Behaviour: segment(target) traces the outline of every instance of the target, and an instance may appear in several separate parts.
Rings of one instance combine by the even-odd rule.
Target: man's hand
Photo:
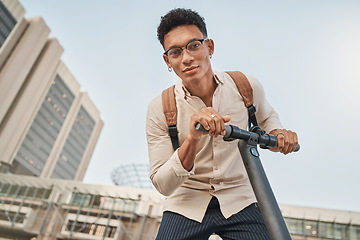
[[[278,147],[269,149],[274,152],[280,152],[286,155],[287,154],[293,152],[298,144],[298,138],[296,133],[289,130],[283,129],[275,129],[270,132],[270,134],[276,136],[278,141]]]
[[[217,137],[220,135],[224,135],[225,133],[225,123],[229,121],[230,121],[230,116],[222,116],[218,113],[211,107],[207,107],[202,109],[191,116],[190,128],[189,135],[192,139],[196,140],[200,139],[202,135],[207,134],[208,134],[213,137]],[[209,131],[208,133],[201,132],[197,130],[196,130],[195,126],[198,122],[202,125],[203,125],[205,129]]]
[[[229,116],[222,116],[217,113],[213,108],[209,107],[203,109],[202,109],[191,116],[190,129],[188,135],[180,147],[178,151],[178,155],[181,162],[184,168],[189,172],[193,167],[196,154],[196,146],[202,135],[207,134],[211,136],[216,137],[220,135],[220,134],[225,135],[225,123],[231,120]],[[196,130],[195,126],[198,122],[203,125],[205,129],[210,131],[206,133]]]

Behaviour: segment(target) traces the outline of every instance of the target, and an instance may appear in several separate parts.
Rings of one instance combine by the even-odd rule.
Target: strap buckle
[[[258,126],[258,125],[255,114],[256,110],[255,106],[253,105],[251,105],[247,107],[248,111],[249,118],[248,121],[248,125],[249,131],[252,126]]]
[[[251,116],[255,115],[256,109],[254,105],[249,105],[251,106],[247,107],[249,116]]]
[[[176,125],[177,124],[173,125],[172,125],[168,127],[168,129],[171,140],[174,151],[178,148],[180,147],[178,137],[178,133]]]
[[[176,125],[172,125],[168,127],[170,137],[171,136],[172,137],[176,137],[177,135],[178,134]]]

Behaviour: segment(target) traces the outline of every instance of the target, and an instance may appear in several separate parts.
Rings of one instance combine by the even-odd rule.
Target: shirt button
[[[213,168],[216,170],[218,170],[218,167],[216,166]]]

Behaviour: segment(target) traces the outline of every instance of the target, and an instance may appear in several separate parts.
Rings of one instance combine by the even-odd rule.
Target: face
[[[209,55],[213,53],[214,49],[214,45],[212,39],[205,41],[201,44],[199,52],[195,55],[190,54],[186,49],[183,49],[182,57],[178,62],[174,61],[165,54],[163,56],[167,66],[173,68],[176,74],[182,79],[185,86],[189,84],[205,80],[208,78],[212,79],[212,72],[210,60]],[[176,47],[184,48],[187,44],[195,39],[199,40],[204,38],[204,37],[200,30],[194,25],[183,25],[173,29],[164,36],[164,47],[166,51],[169,49]]]

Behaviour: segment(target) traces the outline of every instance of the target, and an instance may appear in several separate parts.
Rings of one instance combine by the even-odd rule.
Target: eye
[[[169,56],[176,56],[180,54],[181,54],[181,50],[178,48],[173,48],[175,49],[171,49],[168,53]]]
[[[195,42],[191,42],[188,46],[188,50],[191,50],[189,51],[194,50],[195,50],[202,44],[198,41],[193,41]]]

